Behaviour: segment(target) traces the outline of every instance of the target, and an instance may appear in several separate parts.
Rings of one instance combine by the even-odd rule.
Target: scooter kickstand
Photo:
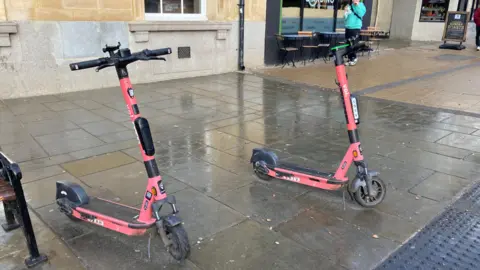
[[[173,244],[171,240],[167,237],[164,227],[163,221],[161,220],[159,221],[157,221],[157,230],[163,242],[165,247],[168,248]]]
[[[152,235],[153,234],[149,233],[149,234],[147,249],[149,262],[151,259],[151,255],[150,257],[151,251],[150,253],[151,245],[151,241]]]

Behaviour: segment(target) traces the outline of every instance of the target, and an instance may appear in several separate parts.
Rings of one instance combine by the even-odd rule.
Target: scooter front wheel
[[[190,245],[187,233],[182,224],[175,226],[165,226],[165,232],[167,237],[171,243],[167,248],[171,256],[177,260],[181,261],[185,260],[188,256],[190,252]]]
[[[386,187],[385,183],[381,179],[377,177],[373,177],[372,179],[372,183],[373,195],[369,197],[368,193],[367,188],[362,186],[358,189],[358,191],[354,193],[354,198],[357,203],[363,207],[368,208],[372,208],[376,206],[382,202],[384,200],[386,192]]]

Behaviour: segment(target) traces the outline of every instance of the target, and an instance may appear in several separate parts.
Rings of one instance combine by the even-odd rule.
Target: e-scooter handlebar
[[[139,60],[147,61],[150,60],[166,60],[162,58],[157,58],[157,56],[167,55],[172,53],[171,48],[161,48],[163,49],[151,50],[146,49],[142,51],[124,56],[117,52],[109,57],[105,57],[93,60],[84,61],[70,64],[70,69],[73,71],[91,68],[98,67],[97,71],[106,67],[115,65],[118,63],[122,63],[126,65]]]
[[[349,45],[346,49],[347,49],[345,55],[350,53],[358,51],[366,47],[366,43],[363,41],[358,41],[359,37],[358,35],[347,39],[346,43]]]
[[[107,58],[99,58],[99,59],[84,61],[70,64],[70,68],[72,71],[86,69],[96,67],[107,63],[108,62]]]
[[[343,57],[353,52],[359,51],[360,50],[366,47],[366,43],[363,41],[359,41],[357,36],[350,38],[346,40],[345,44],[336,46],[332,48],[331,49],[330,53],[330,57],[337,55]]]

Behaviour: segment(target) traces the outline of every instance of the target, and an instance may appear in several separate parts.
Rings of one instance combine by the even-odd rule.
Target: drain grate
[[[394,253],[375,269],[386,269],[450,269],[454,270],[467,269],[479,269],[480,261],[480,212],[476,211],[471,211],[468,209],[475,205],[480,201],[477,196],[480,194],[480,185],[476,185],[451,207],[436,218],[413,238]]]
[[[434,59],[442,61],[463,61],[477,58],[473,56],[460,55],[450,54],[444,54],[434,57]]]
[[[191,58],[191,49],[188,45],[188,47],[178,47],[178,58],[180,59]]]

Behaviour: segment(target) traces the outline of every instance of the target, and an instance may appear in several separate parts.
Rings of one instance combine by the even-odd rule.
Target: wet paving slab
[[[36,212],[29,210],[30,217],[34,229],[36,240],[40,253],[47,255],[48,261],[32,268],[27,268],[24,263],[25,258],[29,256],[26,240],[21,229],[8,232],[0,231],[0,269],[5,270],[25,270],[27,269],[42,270],[72,269],[76,270],[85,269],[84,266],[74,253],[65,245],[64,241],[45,224],[39,217]],[[1,215],[0,220],[1,225],[5,223],[5,219]],[[3,205],[0,204],[0,210],[3,214]]]
[[[361,119],[359,131],[365,156],[370,168],[379,171],[388,188],[385,201],[374,209],[361,208],[341,191],[324,191],[279,180],[261,181],[254,176],[249,161],[253,148],[264,147],[275,151],[282,160],[334,173],[348,146],[343,108],[336,92],[274,81],[252,75],[231,73],[226,74],[140,85],[136,89],[140,110],[148,118],[156,148],[155,156],[168,193],[176,196],[178,207],[192,245],[190,259],[183,263],[174,262],[163,248],[158,238],[152,238],[149,257],[149,235],[135,238],[119,235],[89,224],[73,222],[58,211],[54,202],[56,180],[67,180],[79,183],[90,194],[136,207],[141,203],[147,178],[135,134],[117,89],[112,88],[41,97],[2,101],[0,109],[0,147],[19,162],[24,174],[24,187],[30,207],[47,223],[88,269],[244,269],[259,269],[268,264],[273,269],[371,269],[439,214],[469,186],[475,182],[479,173],[480,153],[475,140],[480,137],[480,118],[423,107],[419,107],[361,96],[359,100]],[[348,176],[355,175],[352,167]]]

